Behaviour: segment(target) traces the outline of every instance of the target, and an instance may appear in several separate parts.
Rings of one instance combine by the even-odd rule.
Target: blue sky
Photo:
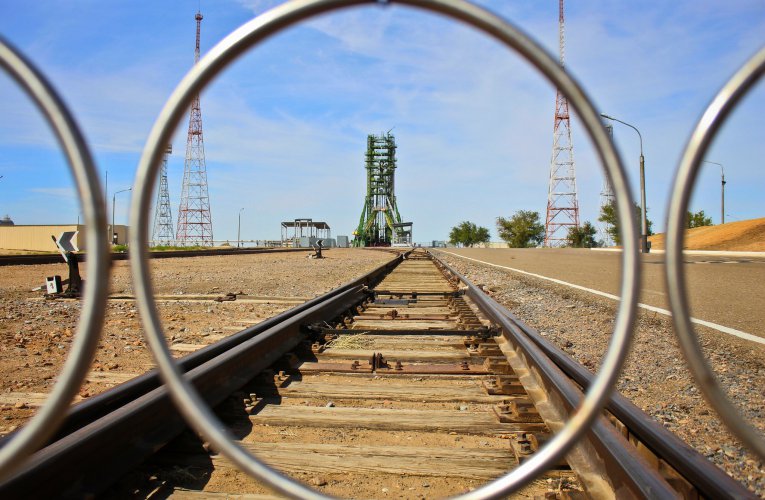
[[[279,238],[280,221],[306,217],[329,222],[335,234],[350,234],[358,223],[365,187],[363,163],[366,135],[394,129],[398,145],[397,198],[402,217],[413,222],[416,242],[446,239],[450,228],[465,219],[490,228],[496,240],[495,218],[523,209],[538,211],[544,219],[551,150],[555,90],[519,57],[471,29],[414,9],[373,5],[324,16],[277,35],[236,62],[203,93],[201,103],[215,240],[236,239],[238,209],[242,208],[242,238]],[[195,13],[201,4],[203,54],[238,26],[279,2],[263,0],[172,1],[130,0],[2,1],[0,33],[42,68],[74,112],[90,144],[102,176],[108,171],[109,202],[114,192],[130,187],[145,139],[167,97],[193,63]],[[649,215],[656,230],[663,230],[668,193],[676,165],[692,127],[719,88],[764,43],[765,3],[758,1],[674,1],[627,2],[596,0],[566,5],[566,66],[585,88],[600,110],[637,126],[644,137]],[[51,133],[24,95],[0,74],[0,216],[7,214],[18,224],[74,223],[81,214],[71,178]],[[726,221],[765,217],[763,202],[765,142],[760,124],[765,95],[759,84],[717,139],[708,158],[726,166]],[[484,0],[477,2],[519,26],[557,55],[557,2]],[[572,120],[581,219],[596,221],[604,176],[576,116]],[[698,182],[691,209],[704,211],[720,222],[720,167],[707,163]],[[186,123],[177,131],[168,168],[172,215],[177,216],[183,169]],[[615,141],[628,166],[637,199],[638,141],[634,130],[615,124]],[[117,196],[116,223],[126,223],[129,192]]]

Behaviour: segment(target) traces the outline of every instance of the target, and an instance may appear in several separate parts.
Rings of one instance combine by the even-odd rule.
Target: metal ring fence
[[[745,421],[720,386],[699,345],[690,317],[682,253],[685,236],[685,222],[689,202],[702,161],[715,136],[726,119],[745,95],[762,77],[765,72],[765,47],[744,64],[722,88],[705,111],[692,133],[678,167],[672,190],[668,211],[668,220],[666,238],[666,279],[675,330],[687,362],[701,390],[731,431],[746,445],[765,461],[765,439],[755,428]]]
[[[169,98],[153,127],[139,163],[131,206],[130,223],[133,228],[130,237],[132,274],[140,313],[149,343],[164,381],[174,401],[188,422],[218,450],[240,468],[282,494],[295,498],[328,498],[302,484],[279,473],[239,447],[177,368],[166,343],[153,296],[147,246],[152,190],[157,178],[164,149],[192,101],[215,77],[238,57],[270,36],[300,22],[321,14],[353,6],[383,4],[400,4],[441,14],[474,27],[518,53],[532,64],[555,86],[565,94],[581,119],[596,148],[614,189],[623,242],[621,296],[612,339],[598,374],[581,405],[555,437],[527,463],[496,480],[460,497],[466,499],[493,498],[515,491],[543,472],[556,460],[564,455],[588,429],[593,420],[599,415],[614,385],[628,352],[636,313],[639,279],[639,267],[636,222],[632,216],[633,202],[623,166],[591,102],[582,89],[550,55],[521,30],[492,14],[463,0],[398,0],[386,2],[371,0],[294,0],[264,13],[233,32],[217,45],[190,70]]]
[[[611,341],[596,378],[579,408],[554,438],[527,463],[496,480],[460,497],[466,499],[494,498],[520,489],[570,449],[596,419],[610,394],[627,355],[634,327],[638,296],[639,270],[637,227],[632,214],[633,201],[623,166],[586,93],[547,52],[517,27],[463,0],[293,0],[257,17],[230,34],[194,66],[170,96],[153,127],[140,160],[131,207],[131,268],[143,325],[163,379],[172,398],[188,422],[217,449],[245,471],[281,493],[294,498],[327,498],[274,470],[235,444],[216,417],[179,371],[164,340],[162,326],[158,316],[148,264],[148,220],[152,193],[165,147],[195,96],[236,59],[270,36],[314,16],[354,6],[398,4],[440,14],[472,26],[521,55],[568,98],[592,140],[615,192],[624,249],[622,256],[621,297]],[[86,235],[88,280],[76,335],[69,355],[47,401],[34,417],[0,449],[0,481],[12,475],[59,427],[92,362],[103,324],[108,290],[109,264],[106,212],[97,172],[85,141],[70,112],[45,77],[15,49],[0,36],[0,67],[26,92],[52,128],[74,178],[88,230]],[[710,104],[694,130],[678,167],[668,208],[666,280],[675,327],[684,355],[703,393],[732,432],[761,458],[765,459],[765,438],[745,421],[720,386],[703,355],[691,323],[682,256],[685,222],[689,200],[704,156],[719,129],[736,106],[765,73],[765,48],[761,49],[730,79]]]
[[[60,424],[89,369],[100,337],[108,292],[110,259],[107,236],[107,218],[97,170],[83,136],[67,107],[44,76],[31,63],[0,36],[0,66],[31,99],[47,121],[65,155],[76,184],[87,229],[86,242],[88,253],[86,268],[88,281],[76,334],[68,357],[46,403],[22,429],[6,444],[0,449],[0,480],[6,478],[22,465],[28,456],[39,448],[55,431]]]

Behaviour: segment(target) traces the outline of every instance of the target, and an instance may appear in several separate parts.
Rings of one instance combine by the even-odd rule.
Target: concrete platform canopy
[[[282,239],[282,246],[288,247],[305,248],[311,248],[319,239],[323,240],[323,247],[335,246],[331,236],[331,228],[326,222],[318,221],[308,218],[299,218],[292,221],[285,221],[281,223]]]

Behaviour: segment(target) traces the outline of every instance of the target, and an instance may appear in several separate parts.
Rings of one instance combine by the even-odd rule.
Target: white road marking
[[[593,289],[556,279],[510,267],[491,263],[472,258],[458,254],[444,251],[444,253],[490,266],[508,270],[576,289],[617,301],[621,300],[619,296]],[[691,322],[740,338],[765,345],[765,338],[711,322],[691,317]],[[672,316],[671,311],[642,303],[638,303],[638,307],[650,311],[668,316]]]
[[[695,250],[683,249],[683,255],[688,256],[712,256],[735,257],[746,257],[765,258],[765,252],[761,251],[726,251],[704,250]],[[608,252],[622,252],[622,248],[590,248],[591,251]],[[665,254],[665,250],[661,249],[654,249],[649,252],[652,254]]]

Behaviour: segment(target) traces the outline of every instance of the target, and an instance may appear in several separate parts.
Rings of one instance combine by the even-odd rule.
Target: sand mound
[[[706,226],[688,230],[685,239],[685,248],[695,250],[757,251],[765,251],[765,218],[726,223],[722,225]],[[649,237],[653,249],[665,249],[665,240],[664,233]]]

